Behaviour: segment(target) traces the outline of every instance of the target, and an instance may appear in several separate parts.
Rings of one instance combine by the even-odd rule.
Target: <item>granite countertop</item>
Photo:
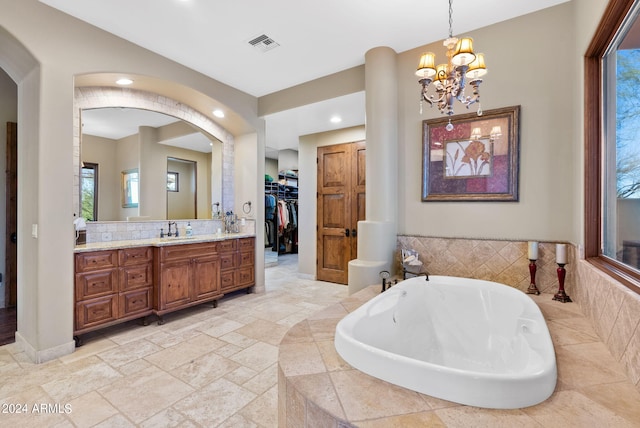
[[[93,251],[110,250],[115,249],[148,246],[153,246],[158,247],[170,245],[176,245],[198,243],[218,241],[240,238],[255,237],[255,233],[226,233],[224,234],[210,234],[196,235],[189,237],[183,236],[175,237],[156,238],[133,240],[107,241],[77,245],[74,250],[75,253]]]

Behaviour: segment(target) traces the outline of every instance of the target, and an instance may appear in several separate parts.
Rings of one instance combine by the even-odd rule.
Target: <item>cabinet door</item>
[[[162,264],[160,270],[161,280],[159,308],[161,310],[183,305],[190,301],[190,280],[191,260],[187,260],[182,262],[170,263]]]
[[[194,292],[193,299],[197,300],[209,298],[220,294],[220,265],[217,257],[200,257],[193,260],[194,286]]]

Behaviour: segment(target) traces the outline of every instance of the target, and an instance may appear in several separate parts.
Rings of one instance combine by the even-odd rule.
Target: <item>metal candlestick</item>
[[[537,268],[535,259],[530,259],[529,269],[530,275],[530,285],[527,290],[527,294],[535,294],[539,296],[540,292],[537,287],[535,281],[536,270]]]
[[[564,269],[565,264],[558,263],[558,267],[557,272],[559,284],[559,288],[558,292],[554,295],[553,300],[559,301],[563,303],[572,302],[571,298],[565,293],[564,287],[564,283],[566,272],[565,267]]]

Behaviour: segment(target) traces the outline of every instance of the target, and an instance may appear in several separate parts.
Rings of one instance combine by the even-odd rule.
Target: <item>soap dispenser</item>
[[[186,237],[191,237],[193,232],[192,233],[192,228],[190,224],[190,222],[189,221],[186,227],[185,226],[185,231]]]

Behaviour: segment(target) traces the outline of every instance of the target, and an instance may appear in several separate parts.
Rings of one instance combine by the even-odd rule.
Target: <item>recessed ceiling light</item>
[[[223,110],[217,109],[213,111],[213,115],[219,118],[224,118],[225,116],[224,112],[222,111]]]
[[[337,116],[332,116],[334,117],[331,117],[330,121],[333,123],[340,123],[342,121],[341,117]]]
[[[121,78],[116,81],[116,83],[119,85],[129,85],[133,83],[133,80],[132,80],[128,78]]]

